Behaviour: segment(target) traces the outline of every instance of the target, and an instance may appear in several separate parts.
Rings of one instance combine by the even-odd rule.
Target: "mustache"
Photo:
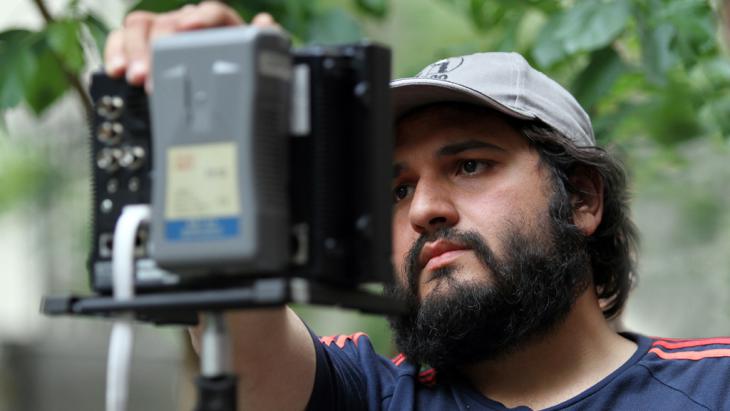
[[[494,253],[487,244],[485,239],[477,231],[463,231],[450,227],[442,227],[437,230],[423,234],[413,243],[405,257],[405,266],[406,276],[411,293],[417,296],[418,286],[418,279],[422,268],[419,263],[419,257],[425,244],[431,242],[438,240],[445,240],[466,248],[472,249],[482,264],[498,277],[500,264]]]

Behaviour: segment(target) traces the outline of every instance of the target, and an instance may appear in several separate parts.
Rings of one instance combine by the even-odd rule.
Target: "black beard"
[[[461,232],[449,227],[423,236],[415,242],[406,258],[408,287],[392,286],[386,291],[404,300],[408,309],[405,314],[389,318],[397,346],[412,363],[429,365],[446,374],[478,361],[493,360],[516,350],[550,332],[566,318],[577,298],[590,284],[590,259],[587,252],[586,238],[570,221],[570,216],[562,215],[571,209],[566,195],[564,199],[552,198],[546,232],[530,236],[521,235],[514,227],[501,239],[507,255],[499,260],[477,232]],[[460,267],[448,267],[433,273],[448,287],[431,294],[422,304],[418,298],[418,286],[420,271],[417,261],[424,243],[441,238],[472,249],[482,263],[492,274],[484,273],[485,282],[465,284],[455,280],[451,274]]]

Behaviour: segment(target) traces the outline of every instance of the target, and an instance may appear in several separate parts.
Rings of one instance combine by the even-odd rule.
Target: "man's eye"
[[[413,189],[413,187],[409,185],[405,184],[403,184],[396,186],[393,190],[393,194],[394,202],[398,202],[402,200],[410,195]]]
[[[487,163],[483,161],[475,160],[465,160],[460,163],[458,172],[469,175],[477,173],[483,170],[487,167]]]

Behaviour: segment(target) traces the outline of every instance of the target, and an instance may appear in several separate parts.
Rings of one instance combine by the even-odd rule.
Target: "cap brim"
[[[451,102],[468,103],[492,108],[513,117],[526,120],[536,118],[533,115],[515,110],[500,103],[482,93],[467,87],[451,82],[442,80],[418,78],[407,78],[395,80],[390,83],[393,106],[393,117],[395,121],[408,112],[416,108],[434,103]]]

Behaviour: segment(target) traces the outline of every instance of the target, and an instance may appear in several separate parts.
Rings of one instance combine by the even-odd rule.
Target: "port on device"
[[[146,155],[145,148],[138,146],[130,146],[126,147],[123,147],[121,155],[119,159],[119,163],[121,167],[126,168],[131,170],[135,170],[141,167],[144,163]]]
[[[110,120],[114,120],[120,117],[124,107],[124,101],[121,97],[117,96],[113,96],[105,95],[100,98],[97,103],[97,114],[105,119]]]
[[[121,123],[115,122],[105,121],[98,127],[97,132],[97,137],[100,142],[107,144],[117,144],[121,140],[124,130],[124,128]]]
[[[139,227],[135,241],[135,245],[134,254],[135,258],[140,258],[145,257],[149,255],[148,250],[149,235],[149,231],[148,226],[144,225]]]
[[[113,242],[113,233],[100,233],[98,242],[99,258],[111,258],[112,254]]]
[[[122,155],[122,151],[117,148],[104,148],[97,153],[96,162],[97,166],[101,169],[109,173],[111,173],[119,169],[120,165],[119,159]]]
[[[138,231],[135,239],[134,250],[134,258],[141,258],[149,255],[148,251],[149,233],[147,226],[141,226]],[[98,241],[98,254],[100,258],[111,258],[112,256],[114,241],[114,237],[113,233],[107,233],[100,233]]]

